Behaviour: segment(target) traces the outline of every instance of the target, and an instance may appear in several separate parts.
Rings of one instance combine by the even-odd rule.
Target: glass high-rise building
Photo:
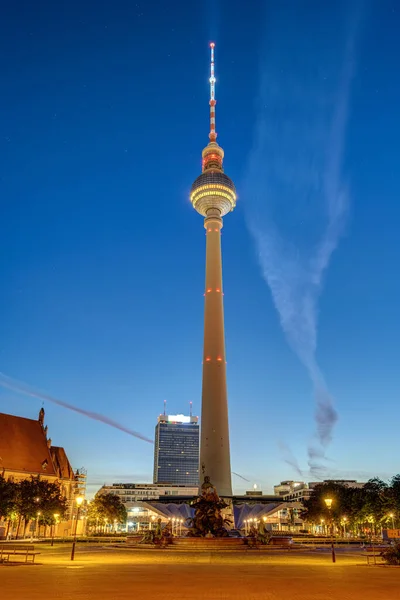
[[[194,486],[199,485],[199,428],[198,417],[179,415],[169,415],[163,414],[158,417],[158,422],[155,429],[155,447],[153,483],[176,484]]]

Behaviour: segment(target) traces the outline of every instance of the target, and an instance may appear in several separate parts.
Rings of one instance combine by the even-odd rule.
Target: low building
[[[274,486],[274,493],[286,502],[303,502],[308,499],[309,499],[313,492],[315,486],[323,484],[330,484],[328,483],[358,488],[362,489],[365,485],[365,483],[354,480],[327,480],[307,483],[305,482],[290,480],[285,480]]]
[[[64,448],[52,445],[52,441],[48,436],[48,428],[44,424],[45,413],[43,407],[39,413],[38,421],[4,413],[0,413],[0,477],[17,483],[23,480],[39,477],[49,482],[58,484],[63,495],[68,501],[68,510],[64,520],[57,526],[55,534],[70,535],[73,529],[74,509],[74,498],[77,492],[77,481],[80,477],[80,473],[74,473]]]
[[[286,502],[290,501],[294,501],[301,502],[309,498],[312,493],[312,488],[310,488],[310,484],[304,482],[291,480],[285,480],[274,486],[274,491],[276,495]]]
[[[280,502],[279,500],[274,502],[268,502],[263,504],[259,503],[250,504],[246,502],[242,503],[234,502],[233,506],[235,519],[235,526],[246,531],[250,530],[251,526],[257,526],[261,522],[263,522],[267,530],[273,532],[289,532],[293,533],[302,531],[305,527],[304,523],[300,517],[300,512],[302,507],[301,503],[293,502]]]
[[[104,485],[96,494],[113,494],[118,496],[126,508],[127,512],[127,531],[133,531],[147,529],[151,528],[153,522],[158,518],[163,516],[159,511],[155,510],[151,503],[158,502],[168,503],[173,502],[180,498],[185,501],[192,498],[198,494],[198,486],[175,485],[148,483],[116,483],[112,485]]]
[[[254,483],[253,488],[254,489],[246,491],[246,496],[263,496],[263,494],[262,490],[259,490],[257,484],[255,484]]]
[[[195,497],[198,493],[198,489],[197,485],[193,486],[178,485],[151,483],[115,483],[111,485],[105,485],[96,493],[101,494],[111,493],[120,497],[122,502],[128,507],[130,503],[138,501],[157,500],[163,497],[178,496]]]

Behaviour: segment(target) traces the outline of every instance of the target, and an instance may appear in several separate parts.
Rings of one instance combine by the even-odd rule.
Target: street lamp
[[[85,499],[81,496],[76,496],[75,500],[77,507],[77,513],[75,523],[74,535],[72,547],[71,552],[71,561],[74,561],[75,549],[77,532],[77,528],[79,516],[80,508],[84,500]]]
[[[343,527],[344,537],[346,537],[346,527],[347,517],[343,517]]]
[[[36,526],[37,532],[37,537],[39,540],[40,531],[39,520],[39,516],[40,518],[41,512],[39,511],[37,511],[37,522],[36,524],[37,528]]]
[[[55,524],[59,523],[58,522],[57,520],[60,514],[56,513],[52,516],[54,517],[54,521],[52,525],[52,537],[51,546],[55,545],[54,544],[54,532]]]
[[[392,520],[392,529],[396,528],[395,527],[394,522],[394,514],[392,513],[390,513],[389,516]]]
[[[333,498],[325,498],[324,501],[329,512],[331,523],[331,536],[333,533],[333,525],[332,521],[331,512],[333,502]],[[336,561],[334,545],[333,537],[332,539],[331,545],[332,555],[332,562],[335,563]]]

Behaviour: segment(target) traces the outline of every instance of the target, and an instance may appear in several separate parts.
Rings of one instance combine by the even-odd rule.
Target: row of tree
[[[54,525],[57,520],[62,521],[68,509],[68,501],[62,494],[59,485],[40,478],[31,478],[15,483],[0,476],[0,520],[7,521],[8,529],[12,523],[17,529],[17,534],[25,535],[30,522],[34,521],[39,525]],[[87,524],[94,529],[108,529],[115,524],[124,524],[127,519],[126,509],[118,496],[113,494],[98,495],[88,504],[87,513]]]
[[[55,514],[62,520],[68,507],[67,499],[61,493],[60,487],[57,483],[49,482],[38,477],[34,477],[15,483],[0,477],[0,519],[7,521],[9,527],[11,522],[17,522],[17,537],[22,524],[24,535],[29,523],[35,519],[41,525],[53,525],[56,520]]]
[[[361,488],[333,482],[326,482],[316,485],[310,498],[303,502],[304,508],[300,514],[302,519],[311,524],[318,525],[322,522],[333,525],[340,532],[352,532],[357,535],[368,532],[375,534],[379,533],[382,529],[396,527],[400,521],[400,475],[396,475],[387,483],[378,478],[371,479]],[[328,497],[333,500],[331,509],[327,508],[325,501]]]
[[[87,524],[94,532],[105,531],[113,527],[118,524],[122,524],[126,523],[127,517],[127,511],[119,496],[111,493],[106,494],[97,494],[91,502],[89,503],[87,511]]]

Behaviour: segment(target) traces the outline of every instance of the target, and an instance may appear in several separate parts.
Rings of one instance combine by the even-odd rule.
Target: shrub
[[[400,565],[400,542],[396,542],[395,544],[391,546],[387,549],[382,552],[382,556],[385,561],[390,565]]]

